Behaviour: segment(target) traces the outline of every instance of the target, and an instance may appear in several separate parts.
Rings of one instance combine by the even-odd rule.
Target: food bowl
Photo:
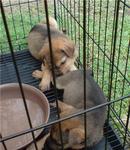
[[[29,123],[26,112],[23,100],[20,89],[19,84],[15,83],[10,83],[8,84],[0,85],[0,133],[3,137],[15,134],[16,133],[23,131],[27,129],[30,129]],[[32,86],[26,84],[22,84],[27,106],[31,121],[33,128],[42,124],[46,124],[48,121],[50,113],[50,109],[48,101],[45,95],[39,90]],[[32,134],[33,133],[30,133],[8,140],[4,142],[8,150],[12,150],[19,149],[25,146],[33,141]],[[44,129],[41,129],[34,132],[35,138],[37,138],[43,130]],[[4,148],[1,143],[0,145],[0,149],[4,150]]]

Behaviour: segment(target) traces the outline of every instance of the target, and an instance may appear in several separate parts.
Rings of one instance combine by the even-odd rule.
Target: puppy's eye
[[[61,61],[61,65],[65,64],[66,60],[62,62]]]
[[[61,61],[61,65],[65,64],[67,59],[67,58],[68,57],[64,56]]]
[[[62,53],[65,53],[65,50],[64,49],[60,49]]]

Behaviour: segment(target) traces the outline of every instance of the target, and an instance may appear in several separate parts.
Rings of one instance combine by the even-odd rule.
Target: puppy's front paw
[[[39,70],[35,70],[32,74],[32,76],[36,78],[37,79],[41,79],[43,75],[43,72]]]
[[[43,81],[39,84],[39,88],[42,89],[40,90],[44,92],[45,91],[50,89],[50,82],[49,82],[45,80],[41,80]]]

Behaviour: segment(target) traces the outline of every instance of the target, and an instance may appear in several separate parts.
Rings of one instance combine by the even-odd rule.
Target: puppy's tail
[[[49,25],[54,28],[57,29],[58,29],[58,25],[57,22],[53,17],[49,16]],[[42,22],[39,23],[41,24],[46,24],[46,21],[42,21]]]
[[[54,28],[58,29],[58,26],[57,22],[53,17],[49,17],[49,25],[54,27]]]

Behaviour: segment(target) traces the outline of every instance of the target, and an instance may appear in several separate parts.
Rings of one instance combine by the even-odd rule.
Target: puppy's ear
[[[62,131],[69,131],[69,132],[73,129],[77,128],[81,125],[81,121],[80,120],[76,118],[71,118],[73,119],[69,119],[62,122],[64,123],[61,123]]]
[[[76,109],[74,107],[63,102],[59,101],[58,102],[58,106],[60,110],[60,113],[67,112],[67,111],[70,112],[70,111]]]
[[[61,123],[61,128],[62,132],[70,131],[73,132],[71,133],[76,132],[71,129],[76,129],[81,125],[81,121],[79,119],[75,118],[71,118],[71,119],[66,120],[62,122]],[[51,131],[53,134],[53,135],[56,134],[57,135],[60,131],[59,130],[59,126],[60,125],[56,124],[52,126]],[[77,131],[76,134],[78,131],[82,131],[80,130],[76,130]],[[72,137],[74,135],[73,133]]]
[[[65,41],[65,44],[63,49],[60,50],[67,55],[67,56],[72,58],[74,56],[75,46],[73,42],[71,41],[67,41],[69,40]]]
[[[45,52],[43,48],[42,48],[39,53],[40,54],[38,54],[41,61],[43,60],[45,56]]]
[[[38,54],[41,61],[42,59],[43,61],[43,57],[44,59],[48,54],[49,56],[48,51],[49,53],[49,48],[48,44],[49,43],[45,44],[44,45]]]

